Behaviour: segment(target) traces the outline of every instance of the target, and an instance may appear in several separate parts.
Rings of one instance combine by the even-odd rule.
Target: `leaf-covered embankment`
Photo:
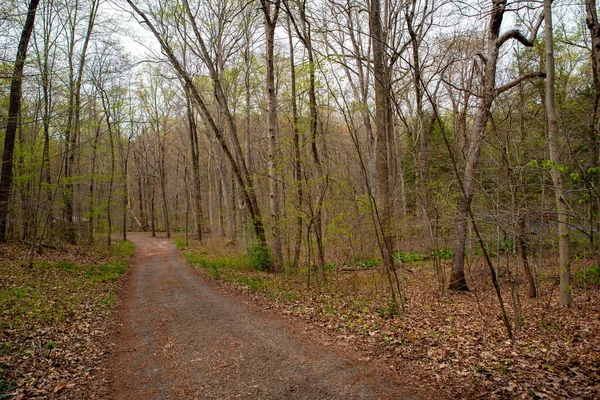
[[[126,271],[134,251],[133,245],[128,242],[119,242],[109,250],[95,249],[87,247],[67,247],[61,250],[45,250],[43,254],[38,256],[32,268],[28,266],[28,248],[18,244],[8,244],[0,247],[0,398],[28,398],[40,396],[61,397],[82,397],[108,348],[102,339],[109,333],[108,325],[121,282],[120,276]]]
[[[600,298],[597,284],[575,279],[574,304],[571,308],[558,307],[556,281],[553,262],[538,266],[540,298],[528,299],[525,278],[518,286],[522,328],[516,332],[515,340],[507,339],[496,298],[484,265],[475,261],[470,270],[471,292],[462,294],[448,292],[438,293],[434,269],[425,258],[405,260],[406,293],[408,300],[405,310],[396,315],[390,313],[386,284],[376,261],[363,262],[351,268],[327,268],[327,285],[318,288],[313,282],[307,290],[307,268],[275,274],[253,270],[250,266],[255,260],[241,249],[215,240],[204,246],[192,241],[187,247],[181,239],[175,240],[187,262],[224,284],[251,295],[259,302],[284,314],[307,321],[338,341],[363,349],[367,358],[381,358],[401,374],[409,373],[417,380],[432,382],[453,398],[572,398],[595,399],[600,395],[600,343],[597,336],[600,331]],[[510,317],[514,324],[513,287],[508,276],[501,274],[502,291]],[[583,264],[573,263],[574,271],[577,277]]]

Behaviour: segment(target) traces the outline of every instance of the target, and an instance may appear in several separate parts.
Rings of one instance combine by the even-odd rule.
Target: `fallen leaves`
[[[107,352],[105,345],[114,299],[119,290],[120,282],[113,279],[99,280],[95,266],[114,260],[125,260],[125,258],[112,256],[105,252],[97,252],[90,248],[66,252],[46,250],[32,268],[26,267],[27,249],[17,244],[3,245],[0,258],[0,296],[11,301],[0,303],[0,398],[6,397],[15,399],[36,398],[87,398],[90,383],[101,370],[101,364]]]
[[[500,316],[495,296],[488,277],[474,266],[470,293],[437,293],[434,270],[423,263],[413,268],[406,293],[408,300],[405,311],[391,318],[386,312],[388,298],[383,275],[371,270],[328,276],[328,286],[309,290],[305,288],[306,276],[272,275],[249,270],[221,271],[219,284],[232,286],[261,303],[264,309],[268,303],[288,317],[299,318],[327,333],[333,340],[361,348],[366,355],[384,360],[402,376],[410,375],[414,381],[436,382],[452,398],[546,398],[550,399],[565,398],[600,399],[600,294],[597,287],[574,291],[574,307],[567,309],[558,306],[551,282],[541,282],[541,298],[528,299],[525,284],[520,287],[521,317],[522,329],[516,332],[516,340],[508,340]],[[249,290],[244,283],[255,278],[264,283],[260,290]],[[505,299],[511,298],[509,285],[504,285]],[[508,313],[515,312],[507,300]],[[235,276],[228,283],[227,276]]]

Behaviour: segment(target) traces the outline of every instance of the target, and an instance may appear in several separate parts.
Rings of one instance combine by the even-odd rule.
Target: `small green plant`
[[[220,279],[221,275],[218,266],[214,263],[210,263],[208,267],[210,272],[211,276],[216,279]]]
[[[272,265],[272,259],[268,247],[264,246],[256,245],[247,248],[248,262],[250,267],[255,270],[262,271],[266,271],[270,269]]]
[[[451,249],[441,249],[436,252],[441,260],[451,260],[453,257],[453,250]],[[435,255],[435,250],[432,250],[431,255],[433,258]]]
[[[596,266],[591,266],[584,270],[579,272],[575,277],[576,282],[589,284],[590,283],[600,284],[600,267]]]
[[[177,248],[178,249],[182,250],[187,248],[185,241],[185,238],[180,237],[176,237],[172,240],[174,240],[174,243]]]
[[[394,261],[397,263],[412,263],[422,261],[426,259],[426,256],[416,251],[405,252],[403,251],[398,251],[398,252],[394,254]]]
[[[234,279],[235,281],[244,285],[249,288],[251,292],[256,292],[264,288],[265,287],[265,283],[262,278],[258,277],[248,277],[243,276],[239,277],[235,277]]]
[[[399,315],[400,311],[400,309],[396,301],[389,299],[386,305],[379,308],[379,313],[383,318],[390,319],[397,315]]]
[[[359,256],[355,256],[352,261],[348,263],[348,267],[361,268],[367,269],[370,268],[375,267],[380,265],[380,260],[377,258],[371,257],[373,258],[364,259]]]

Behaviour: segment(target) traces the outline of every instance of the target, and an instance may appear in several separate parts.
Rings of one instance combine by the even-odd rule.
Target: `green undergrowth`
[[[365,334],[372,330],[371,321],[368,316],[374,314],[388,319],[390,314],[387,296],[373,296],[372,291],[381,285],[381,275],[367,270],[380,264],[376,258],[363,260],[357,258],[352,265],[360,268],[365,273],[338,274],[335,267],[324,268],[328,281],[318,286],[316,282],[316,271],[312,270],[310,289],[308,289],[307,268],[303,266],[295,271],[289,267],[278,273],[264,272],[255,266],[255,254],[243,249],[225,245],[218,242],[203,245],[191,240],[187,247],[183,239],[175,238],[174,241],[187,263],[207,273],[214,279],[231,282],[240,289],[264,296],[268,300],[283,307],[292,307],[300,314],[334,322],[337,330]]]
[[[43,254],[37,255],[33,265],[29,267],[29,248],[21,244],[13,243],[0,246],[0,399],[14,396],[18,398],[47,397],[49,393],[56,393],[57,382],[46,378],[48,374],[67,376],[87,374],[96,354],[103,349],[92,349],[110,317],[120,283],[119,277],[125,273],[135,249],[131,243],[120,241],[109,249],[72,246],[60,251],[45,250]]]
[[[0,329],[19,329],[25,327],[37,327],[64,323],[80,309],[86,307],[96,310],[108,307],[114,302],[114,282],[125,272],[135,248],[131,243],[122,241],[118,243],[109,250],[103,250],[97,254],[98,262],[92,263],[87,258],[80,263],[73,259],[56,260],[52,257],[34,262],[33,267],[29,268],[25,260],[15,259],[10,262],[3,262],[0,266]]]

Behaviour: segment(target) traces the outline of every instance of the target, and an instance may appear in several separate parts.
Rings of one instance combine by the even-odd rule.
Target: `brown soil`
[[[189,399],[193,398],[328,399],[378,398],[413,399],[440,397],[434,390],[407,385],[397,379],[400,375],[377,361],[368,362],[352,349],[335,343],[308,329],[305,321],[294,321],[260,307],[238,294],[227,293],[210,285],[182,260],[170,240],[138,234],[129,239],[137,246],[136,255],[119,312],[119,323],[114,336],[115,346],[107,364],[111,392],[101,395],[119,399]]]

